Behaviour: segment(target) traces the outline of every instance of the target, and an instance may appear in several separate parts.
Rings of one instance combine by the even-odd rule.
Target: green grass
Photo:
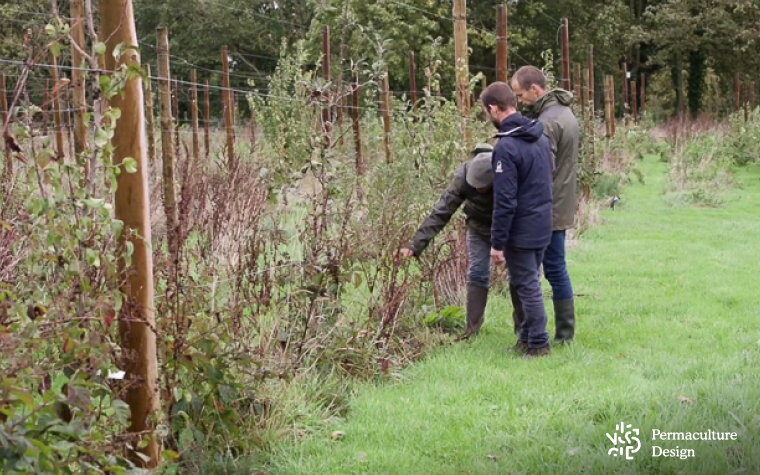
[[[760,256],[760,169],[753,167],[737,171],[739,189],[728,192],[723,208],[710,209],[669,205],[663,196],[667,165],[650,158],[641,164],[647,184],[632,184],[623,191],[621,207],[605,212],[605,224],[588,232],[570,252],[569,265],[577,295],[578,340],[571,346],[555,348],[551,357],[527,362],[504,351],[514,340],[507,324],[512,309],[505,294],[492,296],[483,335],[473,341],[438,349],[429,357],[401,371],[394,380],[360,386],[352,400],[349,415],[299,443],[277,447],[270,469],[276,473],[606,473],[757,473],[760,469],[760,304],[757,273]],[[738,431],[738,442],[660,442],[664,448],[694,448],[695,459],[652,458],[651,429],[667,431]],[[611,445],[605,435],[621,420],[641,429],[642,447],[632,462],[606,455]],[[330,438],[333,430],[346,431],[341,441]]]

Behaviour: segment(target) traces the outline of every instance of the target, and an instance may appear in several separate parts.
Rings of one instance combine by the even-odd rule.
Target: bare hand
[[[410,258],[414,256],[414,252],[412,249],[408,248],[401,248],[398,252],[398,256],[405,258]]]
[[[493,263],[499,265],[504,264],[506,261],[504,256],[504,252],[499,250],[496,250],[492,248],[491,251],[491,258]]]

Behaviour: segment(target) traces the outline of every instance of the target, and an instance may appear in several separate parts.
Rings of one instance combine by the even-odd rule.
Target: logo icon
[[[612,434],[606,433],[607,437],[614,446],[608,450],[608,455],[616,456],[625,456],[626,460],[633,460],[633,455],[640,450],[641,446],[640,440],[637,436],[639,435],[639,429],[633,428],[632,424],[626,424],[622,421],[615,426],[616,431]]]
[[[497,166],[495,172],[496,173],[501,173],[503,172],[501,160],[497,162]]]

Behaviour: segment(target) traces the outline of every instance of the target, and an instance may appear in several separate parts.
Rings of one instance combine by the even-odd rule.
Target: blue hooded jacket
[[[518,112],[506,117],[501,124],[500,131],[497,135],[500,139],[494,149],[492,160],[494,175],[493,191],[494,195],[494,206],[491,235],[493,249],[503,250],[507,247],[523,249],[543,249],[550,243],[552,229],[552,198],[553,166],[551,146],[547,138],[543,133],[542,123],[522,117]]]

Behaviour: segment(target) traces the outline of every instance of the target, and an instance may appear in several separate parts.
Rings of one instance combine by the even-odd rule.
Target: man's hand
[[[398,255],[403,258],[410,258],[414,256],[414,252],[412,249],[408,248],[402,248],[398,251]]]
[[[499,250],[496,250],[492,248],[491,251],[491,258],[493,263],[496,264],[500,265],[505,263],[506,261],[505,262],[504,252]]]

